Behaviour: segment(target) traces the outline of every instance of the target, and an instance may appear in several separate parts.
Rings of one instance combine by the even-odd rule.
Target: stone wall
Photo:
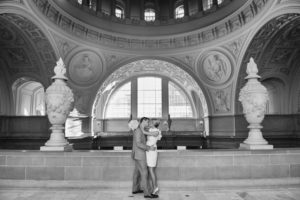
[[[224,116],[209,116],[210,132],[210,136],[217,137],[233,137],[244,138],[248,136],[249,129],[246,127],[249,125],[246,121],[244,115],[228,115]],[[263,128],[262,129],[263,135],[267,137],[280,137],[284,138],[293,137],[299,137],[300,124],[299,122],[300,115],[296,114],[291,114],[289,115],[266,115],[262,124]]]
[[[213,180],[228,179],[247,179],[270,178],[287,178],[300,177],[300,149],[276,149],[269,151],[212,151],[208,150],[194,151],[163,151],[159,152],[158,168],[158,176],[160,181],[166,181],[170,180],[181,181]],[[35,180],[86,180],[109,181],[131,181],[133,169],[133,163],[131,159],[129,151],[116,152],[110,151],[91,151],[69,152],[61,153],[57,152],[21,151],[2,151],[0,153],[0,179]]]

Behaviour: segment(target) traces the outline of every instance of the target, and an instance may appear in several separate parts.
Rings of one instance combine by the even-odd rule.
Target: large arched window
[[[149,22],[154,21],[155,21],[155,10],[151,8],[147,8],[146,10],[145,8],[144,16],[144,20]]]
[[[111,118],[129,118],[133,113],[133,117],[140,118],[144,116],[154,118],[161,118],[170,114],[171,118],[191,118],[195,117],[192,104],[186,93],[181,89],[178,85],[167,78],[163,77],[145,76],[141,76],[143,77],[132,78],[131,81],[126,83],[115,90],[109,98],[106,105],[104,118],[108,119]]]
[[[169,92],[169,111],[171,118],[175,118],[179,117],[186,118],[192,118],[193,116],[193,114],[191,104],[188,98],[184,92],[175,84],[171,82],[170,81],[168,86]]]
[[[130,116],[131,112],[131,82],[128,82],[115,91],[109,101],[107,106],[105,114],[105,118],[126,118]]]

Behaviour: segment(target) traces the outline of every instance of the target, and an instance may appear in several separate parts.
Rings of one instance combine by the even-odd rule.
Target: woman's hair
[[[160,121],[157,119],[151,119],[153,122],[153,126],[156,128],[158,128],[160,124]]]
[[[140,123],[142,123],[144,121],[149,121],[149,118],[145,117],[143,117],[140,119]]]

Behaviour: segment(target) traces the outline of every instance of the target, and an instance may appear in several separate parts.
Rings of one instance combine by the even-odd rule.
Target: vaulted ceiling
[[[50,84],[50,78],[52,75],[56,60],[56,55],[47,37],[40,28],[27,18],[17,14],[0,14],[0,53],[1,67],[10,77],[11,85],[17,78],[26,76],[30,74],[31,77],[46,85]]]

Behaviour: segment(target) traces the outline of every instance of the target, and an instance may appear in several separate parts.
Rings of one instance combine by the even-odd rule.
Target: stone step
[[[258,188],[291,187],[300,187],[300,178],[273,178],[271,179],[243,179],[235,180],[237,179],[223,180],[213,180],[191,181],[158,181],[159,187],[165,190],[183,190],[196,191],[204,189],[226,189],[235,188],[233,189],[242,188]],[[124,190],[131,190],[132,181],[69,181],[47,180],[22,180],[0,179],[0,189],[9,188],[49,188],[56,189],[54,188],[75,189],[92,189],[113,190],[117,189]]]

